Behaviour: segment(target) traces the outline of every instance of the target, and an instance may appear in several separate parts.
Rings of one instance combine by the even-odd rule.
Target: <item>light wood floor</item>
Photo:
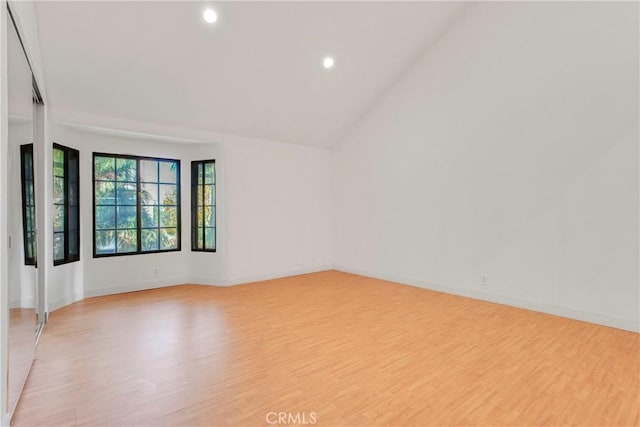
[[[268,412],[303,413],[309,423],[312,411],[319,426],[412,425],[639,425],[639,374],[640,334],[333,271],[225,288],[183,286],[84,300],[53,313],[42,337],[35,363],[14,419],[14,426],[40,425],[265,426]]]
[[[19,394],[24,384],[34,357],[36,341],[36,335],[35,333],[37,322],[35,309],[15,307],[9,310],[8,345],[7,343],[8,355],[7,407],[13,409]]]

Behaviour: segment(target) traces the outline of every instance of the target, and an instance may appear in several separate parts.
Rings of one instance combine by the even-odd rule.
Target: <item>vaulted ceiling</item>
[[[54,118],[86,125],[103,126],[110,118],[239,135],[323,147],[334,144],[367,110],[438,38],[465,6],[461,3],[433,2],[229,2],[211,3],[177,2],[37,2],[36,9],[48,104]],[[214,7],[219,20],[212,25],[205,23],[201,15],[207,7]],[[322,60],[326,54],[335,57],[335,68],[328,70],[323,69]]]

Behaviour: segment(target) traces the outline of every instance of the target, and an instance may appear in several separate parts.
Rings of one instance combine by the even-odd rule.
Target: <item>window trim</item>
[[[36,220],[35,213],[35,173],[34,168],[35,164],[34,159],[34,143],[29,144],[20,145],[21,188],[22,214],[24,264],[27,266],[33,266],[37,267],[37,243],[35,242],[36,234],[34,221]],[[33,229],[29,230],[27,227],[27,190],[26,181],[25,158],[26,153],[31,155],[31,175],[30,179],[33,191],[33,207],[34,213],[31,224]],[[33,257],[28,257],[28,234],[33,232]]]
[[[64,221],[65,228],[64,232],[64,259],[55,260],[55,254],[52,255],[54,266],[62,265],[74,262],[80,261],[81,255],[81,238],[80,240],[81,227],[80,220],[81,222],[80,185],[80,157],[79,150],[61,145],[53,142],[53,150],[57,149],[64,152],[64,205],[65,208]],[[70,221],[69,208],[69,152],[75,152],[78,160],[77,173],[77,217],[77,247],[78,251],[77,256],[70,256],[69,251],[69,225]],[[53,231],[54,236],[57,232]],[[54,172],[52,169],[52,178]],[[53,155],[52,157],[52,165],[53,163]]]
[[[181,163],[180,159],[122,154],[98,152],[93,152],[92,161],[92,181],[93,187],[92,191],[93,197],[92,217],[93,227],[92,234],[93,258],[104,258],[122,256],[154,254],[173,252],[180,252],[182,248],[181,242],[182,238],[181,227],[182,198],[181,185]],[[136,189],[137,193],[136,208],[136,218],[137,246],[136,251],[128,252],[120,252],[98,254],[96,246],[96,196],[95,161],[96,157],[109,157],[133,160],[136,160]],[[142,207],[140,195],[141,187],[141,182],[139,172],[140,166],[140,162],[145,160],[154,161],[168,161],[176,163],[178,168],[176,176],[177,196],[177,248],[171,249],[160,249],[152,251],[142,251],[141,230],[142,230],[141,217],[141,211]]]
[[[194,252],[209,252],[213,253],[217,252],[218,235],[217,200],[217,190],[216,163],[215,159],[210,159],[208,160],[199,160],[191,162],[191,250]],[[197,248],[197,229],[199,228],[197,222],[197,210],[198,206],[197,193],[198,182],[197,169],[198,164],[203,164],[203,174],[204,172],[204,165],[210,163],[214,164],[214,187],[216,190],[214,197],[215,219],[214,249],[207,249],[203,235],[203,248]],[[204,197],[204,188],[203,190],[203,199]]]

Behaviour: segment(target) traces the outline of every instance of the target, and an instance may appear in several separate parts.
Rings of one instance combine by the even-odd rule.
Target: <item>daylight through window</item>
[[[179,187],[180,161],[176,160],[94,153],[94,257],[180,250],[180,191]]]

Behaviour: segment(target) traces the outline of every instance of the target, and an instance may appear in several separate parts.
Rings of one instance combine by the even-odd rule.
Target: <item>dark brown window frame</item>
[[[92,208],[93,224],[93,258],[101,258],[121,256],[152,254],[171,252],[178,252],[182,250],[181,243],[181,160],[177,159],[110,153],[94,152],[92,158],[93,210]],[[137,243],[136,251],[126,252],[102,253],[97,253],[96,242],[96,223],[96,194],[95,161],[96,157],[109,157],[132,160],[136,160],[136,188],[138,196],[135,207],[137,219],[136,223]],[[176,236],[177,240],[177,247],[172,249],[142,250],[142,242],[141,237],[143,228],[141,222],[141,218],[142,204],[139,196],[142,182],[139,174],[140,166],[140,162],[145,160],[163,162],[175,162],[177,168],[176,172],[177,204],[177,232]],[[159,180],[158,185],[162,184]]]
[[[191,247],[192,251],[201,252],[216,252],[217,248],[217,227],[218,223],[216,202],[217,188],[215,159],[204,160],[192,161],[191,166],[191,217],[192,221],[191,226]],[[202,172],[204,176],[204,166],[207,164],[213,164],[213,180],[214,196],[213,205],[204,205],[204,187],[202,193],[202,204],[199,203],[198,196],[198,189],[199,183],[198,166],[203,165]],[[206,248],[205,230],[207,228],[198,224],[198,215],[197,213],[199,205],[203,207],[208,206],[214,208],[214,227],[209,227],[214,229],[214,248]],[[200,227],[203,233],[202,238],[203,248],[198,248],[198,236],[197,234]],[[203,186],[205,185],[203,175]]]
[[[53,256],[53,264],[56,266],[79,261],[81,252],[80,231],[80,181],[79,177],[80,159],[78,150],[55,143],[53,143],[53,149],[62,151],[64,154],[64,177],[58,177],[64,179],[64,200],[61,206],[64,206],[64,231],[60,232],[53,231],[54,241],[56,234],[63,233],[64,249],[64,258],[55,259],[55,250]],[[70,187],[73,183],[76,187],[76,198],[77,202],[76,211],[76,224],[77,228],[75,238],[77,253],[70,253],[70,227],[71,220],[70,213]],[[72,160],[76,162],[76,168],[75,181],[69,174],[69,164]],[[53,174],[54,181],[56,177],[54,167]],[[56,205],[54,200],[54,208]]]

